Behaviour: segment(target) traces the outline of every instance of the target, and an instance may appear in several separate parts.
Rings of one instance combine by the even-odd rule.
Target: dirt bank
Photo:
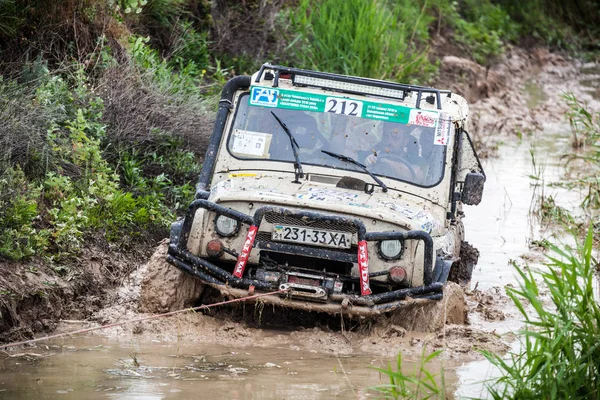
[[[139,249],[124,251],[101,242],[90,244],[80,255],[77,260],[64,261],[59,264],[40,259],[32,259],[25,263],[0,262],[0,343],[32,338],[36,333],[53,331],[61,320],[84,320],[110,303],[115,293],[115,288],[121,285],[123,277],[144,264],[153,251],[153,245],[148,245]]]

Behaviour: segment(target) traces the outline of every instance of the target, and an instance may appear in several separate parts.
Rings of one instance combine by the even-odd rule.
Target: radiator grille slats
[[[266,221],[272,224],[308,227],[316,229],[332,230],[334,231],[349,232],[353,234],[356,234],[358,230],[355,225],[346,223],[334,223],[293,216],[276,213],[266,213],[264,217]]]

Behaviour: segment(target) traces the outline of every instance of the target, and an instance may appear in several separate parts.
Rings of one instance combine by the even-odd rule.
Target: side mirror
[[[481,201],[483,193],[484,185],[486,179],[484,175],[480,173],[469,172],[466,175],[463,187],[461,199],[462,203],[468,205],[478,205]]]

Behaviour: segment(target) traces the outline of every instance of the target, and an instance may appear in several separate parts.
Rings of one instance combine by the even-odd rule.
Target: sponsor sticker
[[[367,242],[364,240],[358,242],[358,265],[359,269],[360,281],[361,295],[364,296],[372,294],[370,287],[369,280],[368,255]]]
[[[437,112],[419,110],[415,109],[411,109],[410,112],[409,119],[408,123],[411,124],[426,127],[435,127],[437,123],[439,117]]]
[[[445,114],[440,114],[440,119],[437,127],[435,130],[434,145],[448,145],[448,140],[452,126],[451,120],[449,116]]]
[[[358,194],[353,193],[327,189],[315,188],[310,187],[307,193],[298,194],[295,196],[299,199],[315,201],[336,202],[351,202],[357,199]]]
[[[227,192],[234,190],[234,186],[232,181],[230,179],[226,179],[228,180],[221,181],[217,183],[211,188],[211,192],[210,197],[211,199],[224,193]]]
[[[258,227],[254,225],[249,227],[247,236],[243,246],[242,250],[239,255],[237,262],[235,266],[233,275],[238,278],[242,278],[246,265],[248,259],[251,251],[252,250]]]
[[[279,90],[271,88],[259,87],[252,87],[251,91],[250,100],[250,104],[258,106],[277,107],[279,98]]]

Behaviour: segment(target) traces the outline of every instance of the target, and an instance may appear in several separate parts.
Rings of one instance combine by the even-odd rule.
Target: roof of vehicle
[[[461,126],[466,126],[468,119],[468,104],[464,98],[448,90],[442,90],[434,88],[373,79],[294,68],[267,64],[263,64],[258,72],[252,76],[252,85],[276,88],[309,88],[349,95],[358,95],[376,98],[386,102],[392,102],[407,107],[418,110],[440,112],[449,115],[453,122]]]

